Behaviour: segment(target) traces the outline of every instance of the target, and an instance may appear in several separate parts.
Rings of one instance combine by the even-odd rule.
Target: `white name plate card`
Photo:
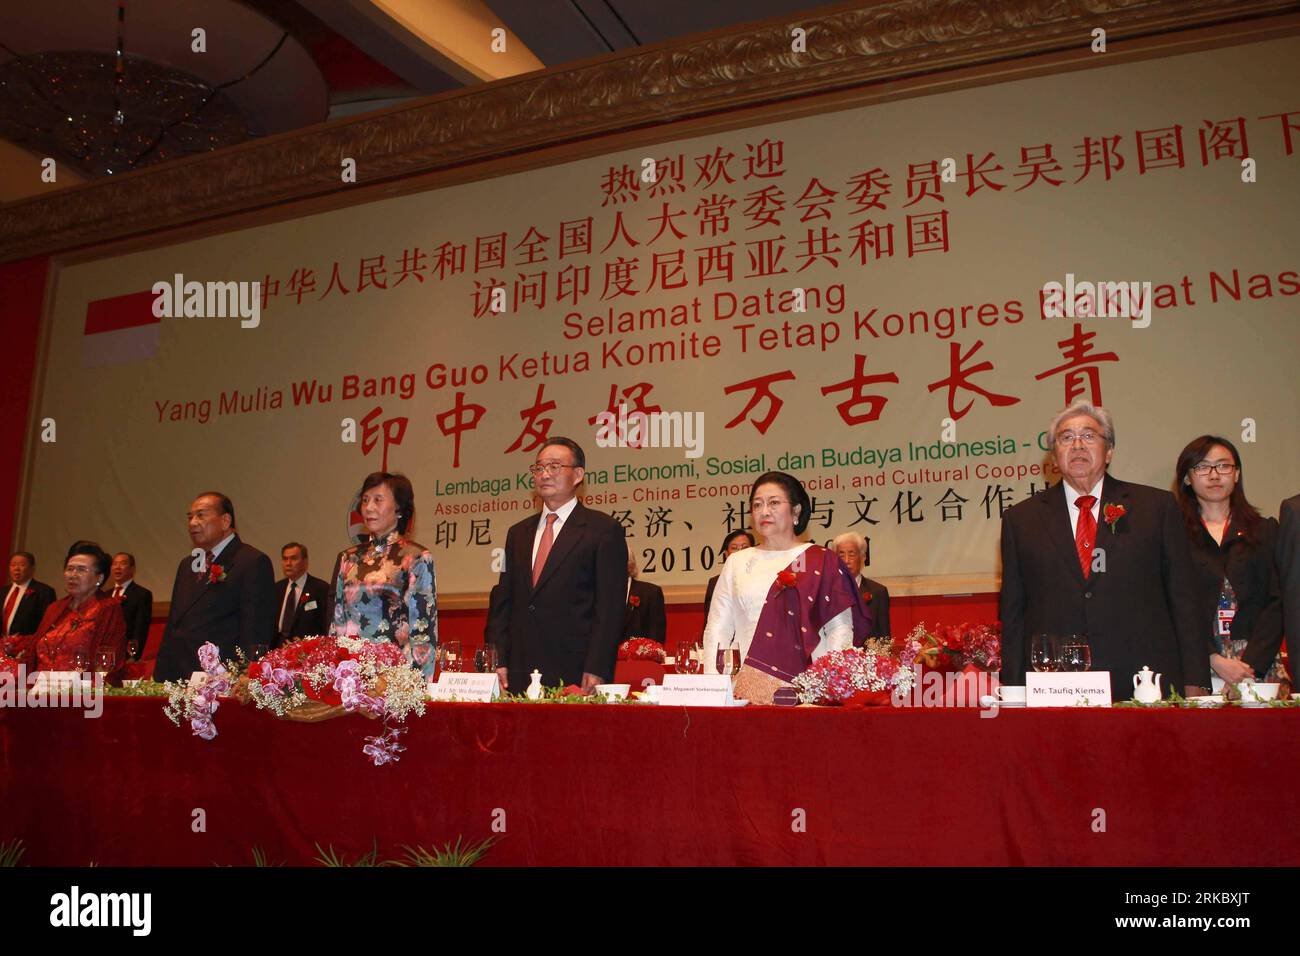
[[[437,701],[463,701],[490,702],[500,696],[499,679],[495,673],[485,674],[444,672],[439,675],[437,682],[429,685],[430,699]]]
[[[1110,676],[1107,671],[1089,671],[1085,672],[1027,672],[1026,677],[1026,707],[1110,707],[1112,703]]]
[[[732,706],[735,702],[732,697],[732,679],[726,675],[689,675],[669,674],[664,677],[662,690],[659,697],[659,706],[715,706],[719,707]]]

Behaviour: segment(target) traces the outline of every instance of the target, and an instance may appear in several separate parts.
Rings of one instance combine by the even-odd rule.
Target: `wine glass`
[[[1061,669],[1068,672],[1080,672],[1089,670],[1091,663],[1090,647],[1086,635],[1076,635],[1066,635],[1062,640]]]
[[[140,645],[138,640],[132,639],[127,641],[127,654],[130,659],[134,660],[138,660],[140,655]]]
[[[495,645],[487,643],[476,648],[474,660],[475,669],[476,673],[489,674],[495,673],[498,666],[498,653]]]
[[[101,674],[108,674],[115,670],[117,656],[115,651],[110,649],[96,651],[94,657],[94,668],[96,673]]]
[[[249,648],[248,659],[250,663],[258,662],[269,653],[269,647],[265,644],[258,643],[251,644]]]
[[[740,650],[733,642],[725,646],[719,644],[716,654],[716,662],[717,673],[721,675],[733,676],[738,672],[740,665]]]
[[[80,673],[88,672],[88,655],[83,651],[75,651],[70,656],[70,660],[71,670]]]
[[[1030,656],[1031,664],[1036,672],[1054,672],[1061,670],[1061,653],[1059,636],[1054,634],[1040,633],[1032,635]]]
[[[675,669],[677,674],[697,674],[702,672],[702,663],[701,659],[702,649],[700,644],[687,641],[677,643],[675,651]]]

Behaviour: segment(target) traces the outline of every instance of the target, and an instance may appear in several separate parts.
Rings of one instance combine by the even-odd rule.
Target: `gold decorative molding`
[[[361,183],[380,184],[609,134],[923,76],[1056,54],[1086,58],[1093,28],[1105,28],[1108,47],[1208,27],[1257,23],[1260,35],[1268,35],[1268,19],[1300,12],[1298,0],[872,0],[668,42],[442,95],[380,113],[330,123],[0,206],[0,262],[43,255],[357,190],[341,182],[340,163],[345,156],[356,159]],[[793,27],[806,30],[806,53],[791,52]],[[1296,20],[1289,18],[1285,32],[1296,32]]]

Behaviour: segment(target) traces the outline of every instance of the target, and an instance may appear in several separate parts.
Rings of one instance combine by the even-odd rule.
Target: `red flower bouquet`
[[[657,642],[647,638],[632,638],[622,643],[618,649],[617,659],[621,661],[630,660],[648,660],[663,663],[665,659],[665,648]]]

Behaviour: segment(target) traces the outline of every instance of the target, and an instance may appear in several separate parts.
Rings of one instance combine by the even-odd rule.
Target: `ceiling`
[[[0,6],[0,203],[342,117],[373,111],[414,99],[643,45],[826,6],[802,0],[44,0],[22,3],[11,0]]]

